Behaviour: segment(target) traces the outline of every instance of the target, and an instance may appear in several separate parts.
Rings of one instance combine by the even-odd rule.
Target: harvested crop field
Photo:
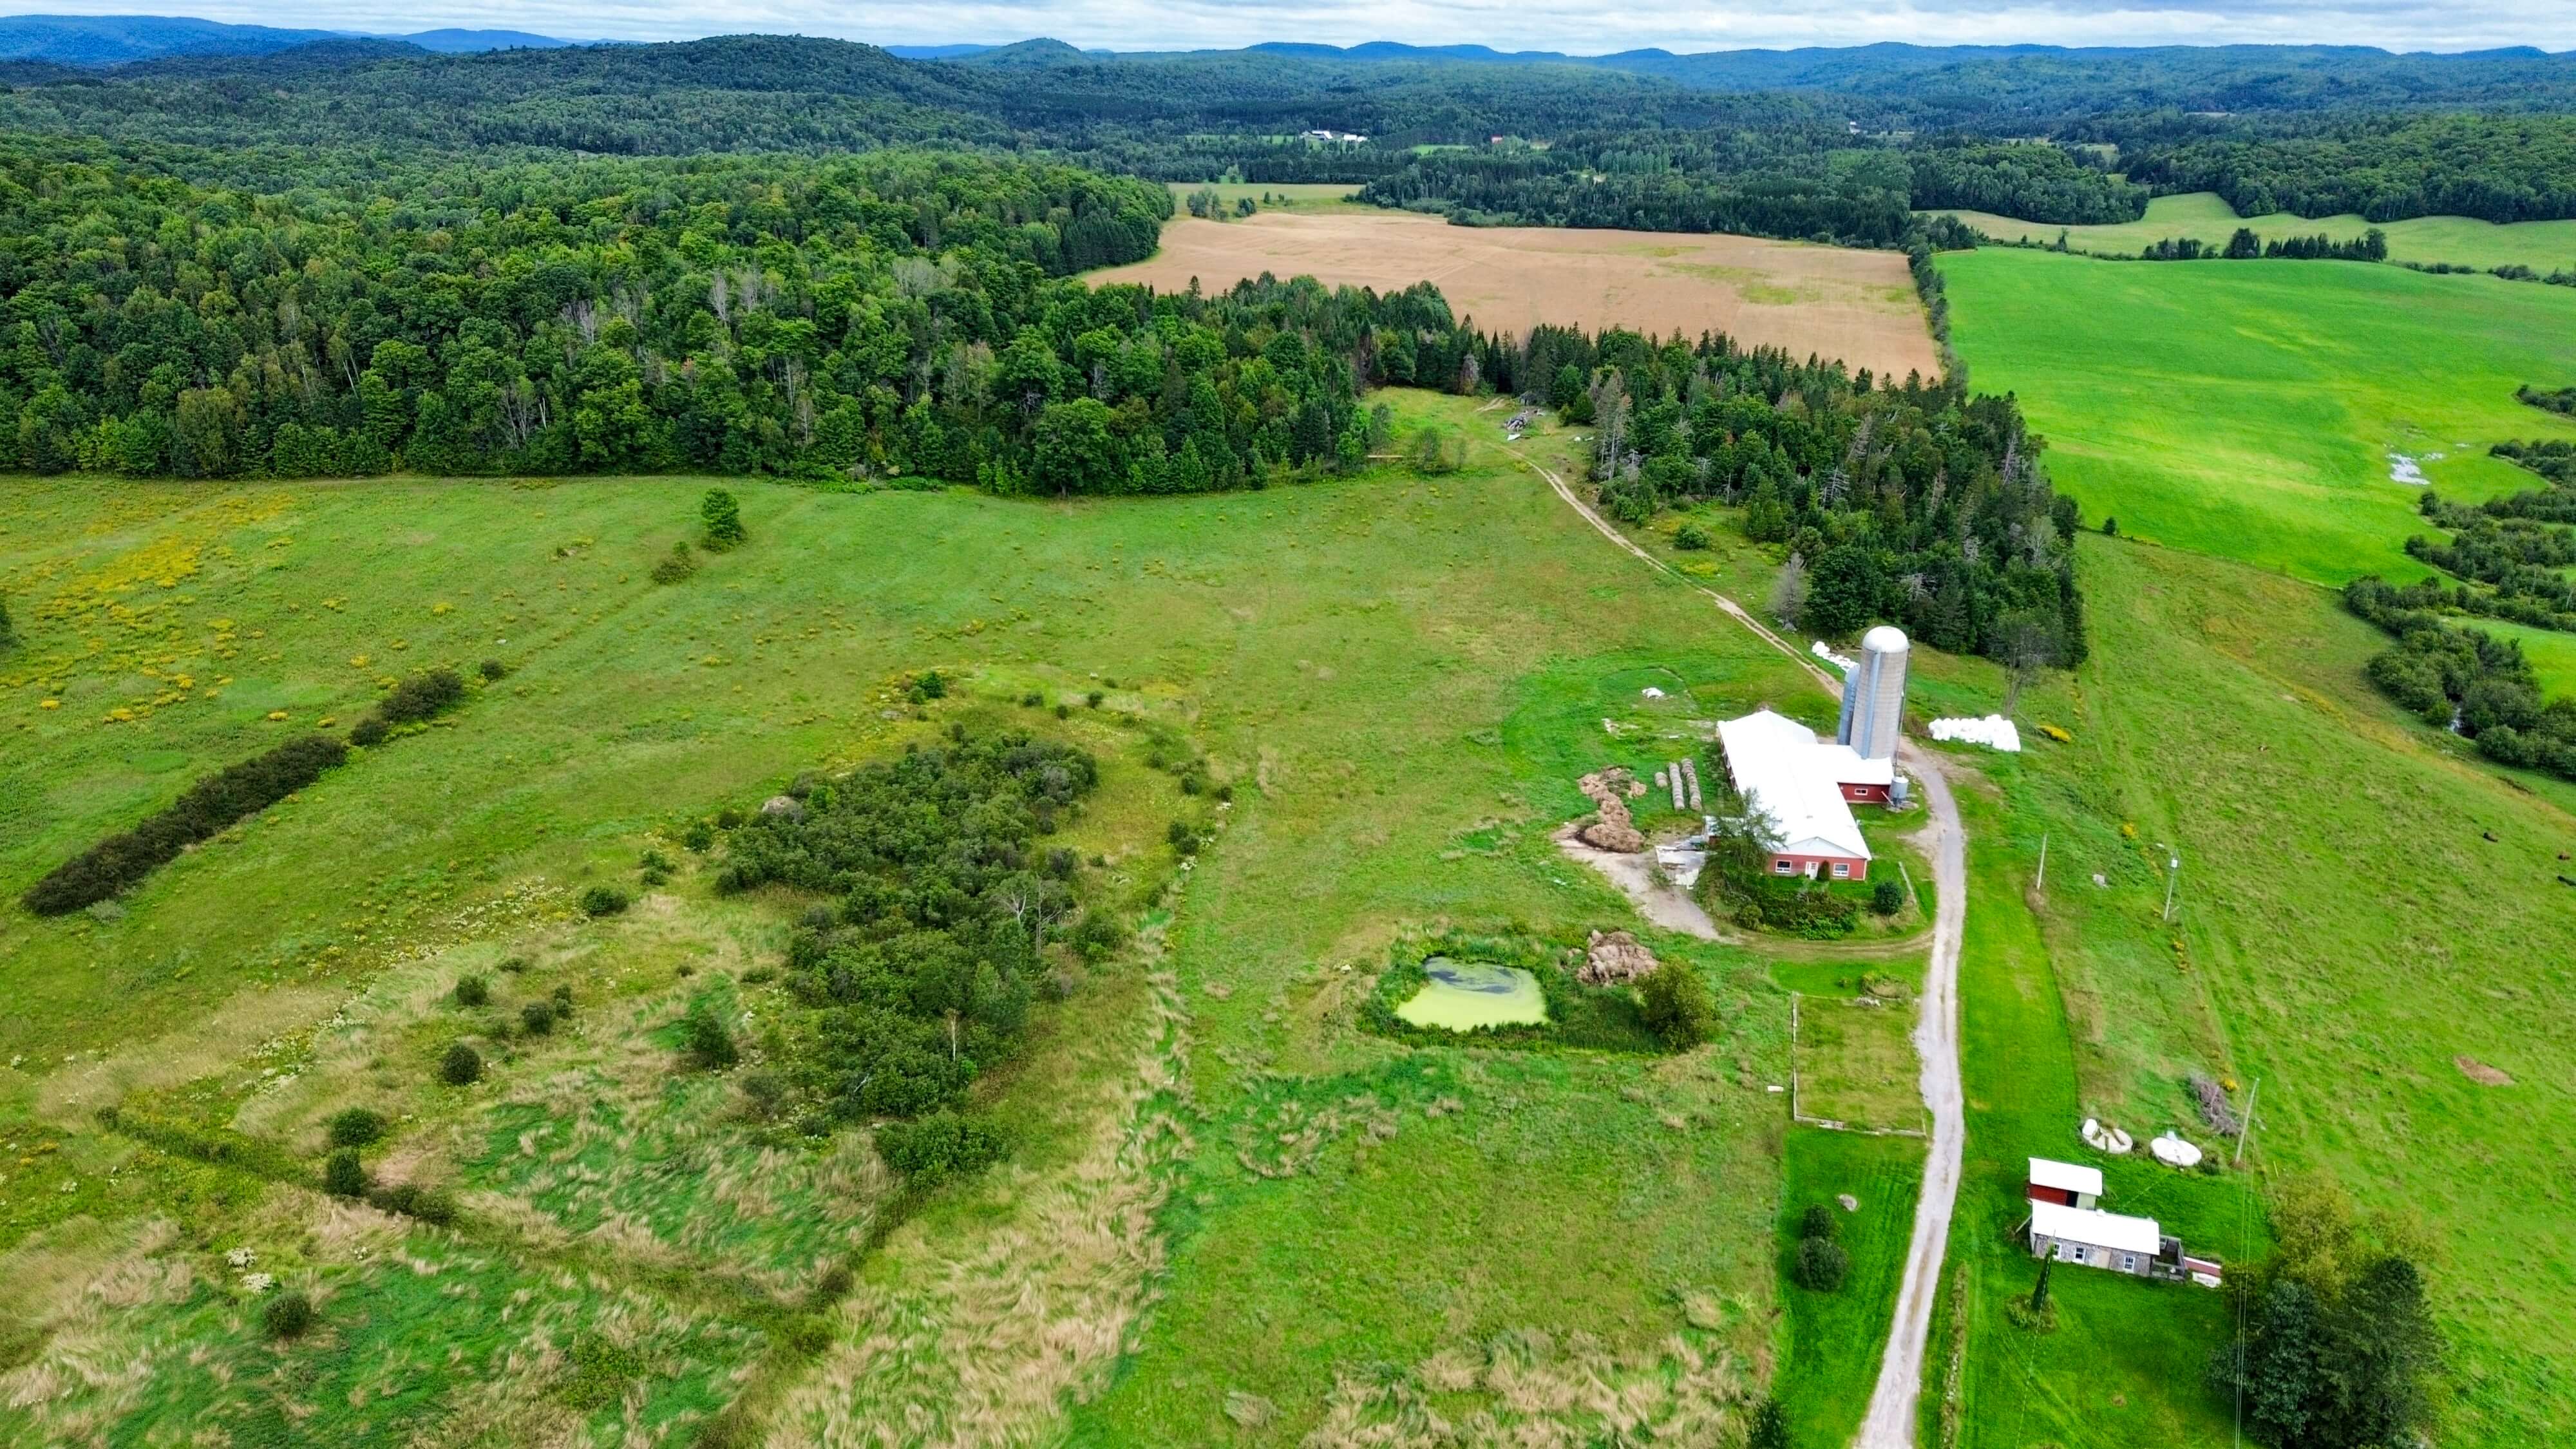
[[[1091,274],[1089,280],[1184,288],[1194,279],[1211,291],[1266,272],[1386,290],[1430,279],[1458,311],[1490,329],[1524,333],[1539,321],[1596,328],[1613,324],[1661,333],[1721,331],[1744,342],[1824,355],[1889,374],[1938,371],[1934,347],[1901,254],[1769,241],[1728,235],[1546,228],[1468,228],[1405,212],[1304,215],[1268,211],[1231,223],[1184,218],[1167,225],[1156,257]]]

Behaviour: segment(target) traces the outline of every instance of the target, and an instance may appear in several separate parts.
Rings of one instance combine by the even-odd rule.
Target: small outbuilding
[[[2028,1160],[2026,1196],[2031,1202],[2046,1202],[2068,1207],[2087,1209],[2095,1208],[2103,1190],[2103,1176],[2098,1168],[2033,1157]]]

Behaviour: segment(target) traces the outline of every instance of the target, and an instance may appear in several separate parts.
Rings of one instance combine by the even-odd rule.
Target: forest
[[[2014,665],[2072,665],[2087,655],[2082,601],[2075,574],[2076,505],[2053,490],[2039,461],[2042,449],[2011,398],[1970,395],[1953,383],[1909,378],[1899,386],[1770,353],[1666,344],[1616,335],[1595,341],[1541,327],[1531,341],[1532,373],[1545,371],[1547,399],[1571,421],[1594,429],[1593,470],[1604,510],[1625,522],[1642,522],[1663,509],[1708,499],[1741,506],[1747,537],[1785,547],[1790,558],[1780,611],[1814,633],[1843,637],[1878,619],[1895,619],[1917,639],[1953,652],[1984,654]]]
[[[2286,211],[2311,218],[2351,213],[2382,222],[2428,215],[2461,215],[2501,223],[2576,217],[2576,116],[2397,115],[2269,128],[2234,125],[2213,134],[2176,140],[2133,138],[2120,163],[2131,179],[2162,193],[2216,191],[2245,217]]]
[[[1481,63],[1422,52],[1367,58],[1316,48],[1104,57],[1033,41],[956,59],[914,62],[862,44],[798,37],[732,36],[678,44],[437,55],[382,41],[329,41],[260,55],[175,57],[97,70],[15,62],[0,98],[0,129],[146,145],[195,180],[269,192],[376,176],[392,157],[823,153],[924,143],[1024,154],[1157,180],[1367,183],[1375,200],[1445,212],[1460,221],[1728,230],[1889,246],[1903,208],[1966,207],[2068,226],[2135,219],[2149,193],[2217,188],[2249,214],[2281,207],[2317,217],[2356,209],[2377,220],[2450,212],[2501,221],[2570,215],[2568,122],[2529,113],[2551,95],[2576,96],[2576,66],[2552,57],[2392,57],[2376,52],[2256,48],[2099,52],[1840,54],[1800,61],[1681,57]],[[1310,145],[1299,134],[1316,127],[1363,134],[1366,144]],[[2496,114],[2431,114],[2433,107],[2490,107]]]
[[[1391,332],[1378,372],[1407,382],[1421,357],[1445,381],[1465,347],[1435,293],[1324,301],[1281,286],[1228,298],[1150,298],[1135,289],[1091,292],[1066,274],[1148,254],[1171,201],[1165,188],[1037,163],[894,151],[838,160],[588,161],[429,171],[390,178],[376,200],[307,192],[265,198],[196,185],[137,165],[70,160],[24,144],[0,157],[0,216],[5,216],[0,397],[16,414],[20,466],[182,476],[712,470],[844,477],[876,471],[1082,492],[1230,487],[1284,466],[1356,456],[1352,368],[1280,327],[1293,309],[1345,354]]]

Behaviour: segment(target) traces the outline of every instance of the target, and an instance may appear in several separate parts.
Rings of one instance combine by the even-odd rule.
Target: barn
[[[1814,731],[1769,709],[1719,724],[1720,738],[1732,782],[1748,803],[1770,816],[1780,843],[1768,858],[1773,875],[1865,880],[1872,855],[1848,806],[1851,800],[1873,798],[1850,790],[1868,790],[1872,779],[1882,801],[1893,778],[1890,762],[1867,762],[1846,745],[1820,743]],[[1844,774],[1860,777],[1847,784]]]

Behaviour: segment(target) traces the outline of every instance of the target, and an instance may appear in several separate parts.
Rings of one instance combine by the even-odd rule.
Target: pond
[[[1527,970],[1484,963],[1458,962],[1443,956],[1432,956],[1422,964],[1431,981],[1395,1010],[1398,1017],[1415,1026],[1467,1031],[1484,1026],[1543,1024],[1548,1020],[1544,996],[1536,977]]]

